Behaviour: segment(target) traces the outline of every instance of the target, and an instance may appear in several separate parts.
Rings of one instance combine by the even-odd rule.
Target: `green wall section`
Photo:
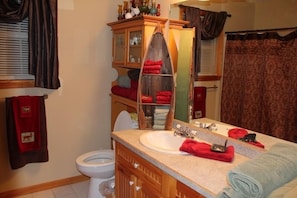
[[[190,84],[193,83],[192,78],[192,73],[191,69],[192,61],[192,56],[193,34],[193,30],[191,29],[183,29],[185,30],[181,31],[179,44],[178,55],[177,67],[176,88],[176,96],[175,115],[175,119],[177,119],[185,122],[189,122],[190,116],[190,110],[189,106],[192,105],[192,101],[189,95],[193,95],[189,93],[193,91],[193,85]]]

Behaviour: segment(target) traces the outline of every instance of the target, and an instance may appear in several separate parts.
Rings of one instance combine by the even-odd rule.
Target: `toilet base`
[[[104,188],[106,185],[110,185],[107,187],[113,187],[114,189],[114,177],[110,177],[112,178],[103,179],[95,178],[90,178],[90,180],[88,194],[87,198],[105,198],[105,196],[101,194],[104,194],[102,187]]]

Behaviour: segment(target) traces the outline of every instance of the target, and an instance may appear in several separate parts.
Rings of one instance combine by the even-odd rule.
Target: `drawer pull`
[[[134,165],[133,165],[136,170],[139,166],[139,164],[138,163],[134,163]]]
[[[135,189],[137,191],[138,191],[142,188],[140,186],[136,186]]]
[[[131,186],[135,183],[133,181],[129,181],[129,185]]]

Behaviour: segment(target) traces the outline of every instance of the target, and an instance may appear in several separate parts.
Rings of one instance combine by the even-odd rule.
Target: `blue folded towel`
[[[284,144],[279,143],[272,146],[270,150],[262,154],[256,158],[243,163],[239,165],[229,172],[227,177],[231,187],[227,187],[222,190],[218,195],[218,197],[223,198],[229,198],[227,197],[236,198],[252,198],[262,198],[267,196],[274,190],[278,188],[288,182],[297,177],[297,147],[292,145]]]

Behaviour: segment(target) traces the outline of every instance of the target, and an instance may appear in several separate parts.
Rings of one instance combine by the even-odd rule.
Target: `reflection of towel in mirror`
[[[201,118],[206,116],[206,87],[194,87],[194,90],[193,113],[192,117],[195,118]]]
[[[245,162],[239,165],[229,172],[227,177],[231,187],[227,187],[217,195],[221,198],[227,197],[236,198],[262,198],[267,196],[274,190],[278,188],[293,179],[297,177],[297,147],[292,145],[284,144],[279,143],[272,146],[270,150],[266,152],[251,160]]]
[[[234,129],[230,129],[228,132],[228,135],[229,137],[237,139],[242,138],[247,135],[248,135],[248,131],[244,129],[240,128],[232,128]],[[248,142],[245,142],[251,144],[258,147],[265,148],[265,146],[261,143],[257,141],[252,142],[252,141]]]

